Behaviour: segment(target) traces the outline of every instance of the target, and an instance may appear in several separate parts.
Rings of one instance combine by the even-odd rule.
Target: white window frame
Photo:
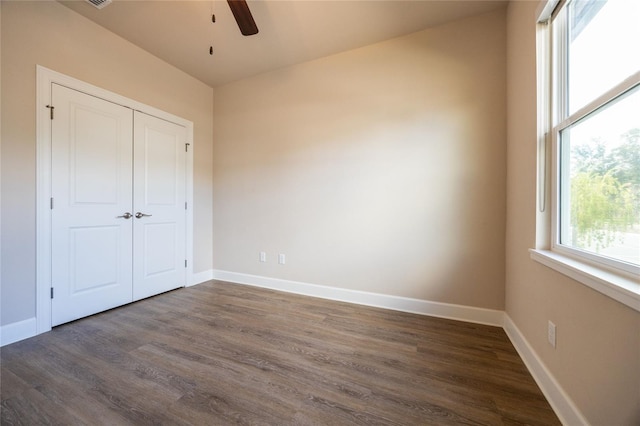
[[[563,81],[558,82],[557,76],[562,74],[566,68],[566,56],[562,42],[558,43],[554,39],[550,22],[555,16],[555,11],[565,6],[558,0],[551,0],[541,5],[538,15],[538,116],[539,149],[538,162],[538,208],[540,213],[538,223],[538,243],[536,249],[530,249],[531,258],[568,276],[640,312],[640,268],[635,266],[560,244],[559,235],[560,201],[559,197],[560,159],[559,135],[562,130],[580,121],[599,108],[636,87],[640,86],[640,71],[636,73],[572,114],[566,113],[566,89]],[[563,25],[563,21],[558,20],[554,25]],[[567,13],[563,8],[559,13]]]

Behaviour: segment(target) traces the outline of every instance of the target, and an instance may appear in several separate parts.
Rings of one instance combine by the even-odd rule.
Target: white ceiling
[[[177,0],[117,0],[100,10],[83,1],[59,1],[63,4],[212,87],[278,68],[318,58],[418,31],[450,21],[487,12],[506,5],[506,0],[412,0],[250,0],[248,3],[260,32],[253,36],[242,36],[225,0],[205,1]],[[216,17],[216,23],[211,22],[212,10]],[[215,54],[208,55],[211,44]]]

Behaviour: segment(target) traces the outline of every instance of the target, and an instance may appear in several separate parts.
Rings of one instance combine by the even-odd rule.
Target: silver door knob
[[[143,217],[149,217],[153,215],[149,214],[145,214],[141,212],[137,212],[135,215],[135,217],[139,219]]]
[[[120,218],[129,219],[133,216],[130,212],[126,212],[122,215],[118,216],[116,216],[116,218]]]

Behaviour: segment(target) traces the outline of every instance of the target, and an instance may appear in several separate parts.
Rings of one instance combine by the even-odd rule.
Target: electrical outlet
[[[279,254],[278,256],[278,260],[279,264],[285,265],[284,264],[286,263],[286,259],[285,254]]]
[[[554,348],[556,348],[556,326],[552,321],[548,321],[548,341],[550,345]]]
[[[266,252],[262,251],[261,251],[259,255],[259,259],[261,263],[262,261],[263,263],[267,261],[266,256]]]

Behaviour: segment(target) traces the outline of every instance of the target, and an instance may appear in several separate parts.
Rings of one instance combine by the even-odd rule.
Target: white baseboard
[[[28,319],[5,325],[0,327],[0,346],[4,346],[37,335],[36,318],[34,317]]]
[[[363,305],[431,316],[502,327],[504,319],[504,312],[495,310],[443,303],[411,298],[360,291],[286,280],[233,272],[218,270],[213,270],[214,279],[266,288],[315,297]]]
[[[214,276],[214,271],[215,270],[211,269],[210,270],[202,271],[203,272],[194,273],[191,278],[191,282],[187,284],[187,287],[203,283],[204,282],[212,280]]]
[[[531,374],[563,425],[588,425],[589,423],[559,384],[536,353],[523,335],[509,316],[505,312],[504,321],[504,329],[509,338]]]

